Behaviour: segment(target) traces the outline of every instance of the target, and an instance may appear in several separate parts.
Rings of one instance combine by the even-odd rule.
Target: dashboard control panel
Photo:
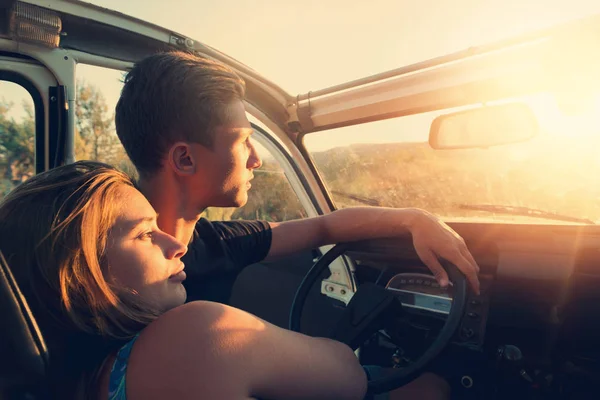
[[[403,306],[410,310],[424,314],[430,313],[438,317],[448,315],[451,309],[453,296],[453,288],[452,284],[445,288],[441,287],[432,275],[417,273],[399,273],[391,278],[385,288],[394,292],[401,301]],[[481,284],[480,295],[469,292],[464,314],[459,327],[453,341],[472,347],[482,347],[489,308],[489,292],[492,278],[481,276],[480,280]]]

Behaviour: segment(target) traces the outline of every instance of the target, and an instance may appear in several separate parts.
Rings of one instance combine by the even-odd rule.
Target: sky
[[[600,12],[600,2],[593,0],[332,0],[224,0],[214,1],[180,0],[170,2],[154,0],[99,0],[94,3],[168,28],[214,47],[246,64],[293,94],[302,93],[395,68],[488,42],[545,27],[561,22]]]
[[[280,86],[291,94],[304,93],[457,51],[546,27],[592,14],[600,14],[600,0],[411,0],[222,0],[215,1],[181,0],[174,1],[144,0],[98,0],[91,3],[143,19],[203,42],[241,61]],[[110,107],[114,107],[119,94],[121,73],[83,66],[77,68],[79,77],[102,88]],[[349,127],[337,131],[345,137],[364,137],[364,127]],[[393,129],[394,122],[381,122],[380,127]],[[332,144],[337,133],[333,131],[329,135]]]

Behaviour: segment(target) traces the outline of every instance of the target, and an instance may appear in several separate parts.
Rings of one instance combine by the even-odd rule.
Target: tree
[[[77,159],[89,159],[110,164],[132,175],[136,174],[135,168],[130,161],[116,134],[114,123],[114,112],[110,114],[103,94],[98,88],[81,80],[78,85],[75,115],[76,119],[75,154]]]
[[[0,198],[10,191],[15,185],[28,179],[35,173],[35,155],[34,148],[35,144],[34,125],[34,114],[31,105],[27,102],[23,101],[23,107],[25,111],[25,116],[22,122],[17,122],[12,118],[7,117],[8,113],[13,105],[4,101],[0,101]]]
[[[94,86],[80,81],[77,88],[77,97],[75,111],[75,156],[77,160],[88,159],[104,162],[115,166],[132,175],[136,174],[135,168],[129,160],[116,134],[114,126],[114,113],[109,113],[105,98],[101,91]],[[8,116],[13,104],[0,99],[0,198],[10,191],[15,185],[26,180],[35,174],[35,116],[31,103],[24,101],[23,106],[25,115],[22,121],[18,122]]]
[[[79,82],[77,93],[77,105],[75,109],[76,123],[76,130],[79,137],[79,145],[77,150],[88,158],[107,162],[114,157],[118,140],[114,134],[114,115],[108,114],[108,108],[103,94],[94,86]]]

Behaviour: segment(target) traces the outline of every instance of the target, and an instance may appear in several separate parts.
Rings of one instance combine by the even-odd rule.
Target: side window
[[[77,160],[93,160],[103,162],[114,166],[130,174],[136,174],[135,170],[117,136],[114,121],[114,111],[122,85],[122,72],[88,65],[78,65],[78,72],[77,93],[75,115],[75,155]]]
[[[212,220],[254,220],[258,219],[273,222],[279,222],[307,217],[306,213],[290,184],[280,164],[267,149],[255,140],[254,144],[262,160],[262,167],[255,170],[247,204],[240,208],[210,208],[205,211],[203,216]]]
[[[35,123],[34,104],[31,95],[20,85],[6,81],[0,81],[0,200],[18,184],[35,175]]]

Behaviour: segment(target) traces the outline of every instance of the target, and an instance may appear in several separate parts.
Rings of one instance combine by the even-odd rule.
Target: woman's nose
[[[187,246],[178,240],[174,237],[165,233],[166,241],[166,248],[165,255],[167,259],[175,259],[183,257],[187,252]]]

